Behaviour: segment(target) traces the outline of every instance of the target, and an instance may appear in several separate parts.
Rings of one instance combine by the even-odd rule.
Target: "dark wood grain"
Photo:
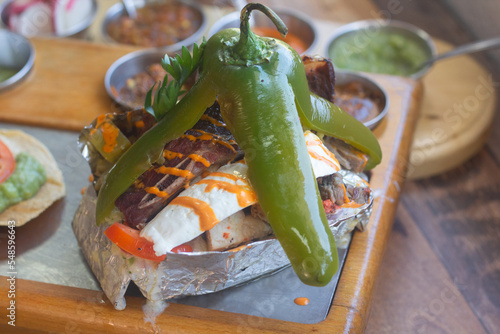
[[[500,119],[497,114],[489,139],[482,151],[460,167],[433,178],[406,183],[402,192],[393,230],[372,305],[372,311],[366,331],[373,333],[423,332],[428,333],[497,333],[500,329]],[[433,36],[457,45],[487,36],[474,35],[470,32],[478,30],[466,24],[481,23],[480,18],[464,20],[454,15],[453,4],[462,0],[450,0],[445,3],[438,1],[400,1],[404,9],[391,17],[412,23],[426,30]],[[500,72],[494,61],[486,54],[476,54],[475,58],[490,72],[494,81],[499,82]],[[386,9],[390,1],[374,0],[381,10]],[[420,316],[407,318],[411,312]],[[409,287],[420,286],[416,291]],[[497,101],[500,96],[497,87]],[[479,7],[482,1],[475,2]]]

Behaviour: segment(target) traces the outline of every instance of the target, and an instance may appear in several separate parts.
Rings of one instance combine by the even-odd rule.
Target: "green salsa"
[[[22,201],[29,199],[35,195],[43,184],[46,182],[46,172],[43,166],[34,158],[30,155],[25,153],[19,153],[16,158],[16,166],[14,171],[4,182],[0,184],[0,212],[3,212],[7,208]]]
[[[13,69],[1,66],[0,67],[0,83],[7,80],[8,79],[17,73],[17,71]]]
[[[401,33],[381,30],[362,30],[356,32],[348,33],[338,38],[329,48],[329,55],[336,67],[349,70],[396,75],[408,76],[416,72],[419,65],[430,57],[429,51],[417,41],[407,37]]]

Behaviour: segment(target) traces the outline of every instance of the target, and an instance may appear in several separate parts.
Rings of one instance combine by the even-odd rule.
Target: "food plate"
[[[300,285],[286,283],[291,274],[289,269],[265,279],[209,296],[190,297],[171,303],[156,320],[155,325],[145,324],[143,308],[145,301],[144,297],[136,297],[132,290],[127,297],[127,308],[123,311],[116,311],[99,290],[89,272],[73,237],[66,237],[77,205],[81,197],[80,189],[88,185],[90,171],[76,148],[77,132],[52,130],[2,123],[1,127],[20,128],[40,139],[51,149],[65,176],[68,196],[57,203],[36,220],[16,231],[18,240],[16,288],[17,311],[24,316],[18,318],[17,328],[39,329],[42,322],[46,331],[117,332],[137,332],[148,328],[190,332],[208,332],[216,328],[222,332],[235,332],[247,329],[290,332],[297,331],[342,332],[346,328],[360,331],[366,323],[369,303],[387,239],[390,232],[408,155],[420,97],[420,86],[412,80],[374,75],[369,77],[383,87],[390,97],[391,103],[388,114],[374,131],[380,142],[384,156],[383,162],[372,173],[371,184],[376,196],[372,215],[366,231],[354,234],[336,287],[328,285],[329,295],[320,288],[309,287],[303,291]],[[26,105],[10,104],[9,110],[23,110],[24,117],[31,117],[30,124],[55,125],[45,120],[49,117],[61,120],[56,126],[75,129],[90,122],[100,110],[109,111],[110,101],[103,88],[99,95],[89,94],[89,104],[99,105],[101,109],[84,109],[78,114],[73,112],[66,118],[47,108],[39,118],[33,117]],[[91,44],[43,40],[36,43],[46,46],[55,43],[61,47],[66,46],[72,55],[85,54],[90,64],[106,58],[107,65],[100,65],[101,75],[94,71],[77,73],[84,80],[101,85],[112,54],[115,59],[132,50],[97,46],[99,50],[87,51]],[[306,306],[297,306],[292,300],[297,297],[308,297],[311,302]],[[29,277],[26,263],[30,258],[39,264],[32,270],[35,276]],[[6,279],[1,279],[0,292],[6,295],[10,287]],[[254,303],[250,311],[242,314],[241,310],[249,299]],[[313,319],[303,323],[296,322],[300,315],[306,313]],[[60,99],[67,109],[72,105],[71,96]],[[261,290],[268,279],[276,279],[267,291]],[[293,314],[291,321],[281,321],[283,314]],[[8,275],[3,257],[0,274]],[[55,253],[56,260],[51,263],[46,253]],[[7,307],[8,299],[1,298],[0,307]],[[17,97],[22,96],[22,86],[15,91]],[[45,64],[38,63],[38,75]],[[64,268],[63,274],[57,271],[55,266]],[[0,237],[6,237],[6,230],[2,229]],[[31,86],[31,91],[44,88]],[[53,61],[57,61],[57,54],[53,54]],[[321,299],[314,299],[319,292]],[[2,322],[0,329],[7,329]],[[46,246],[48,251],[40,252]]]
[[[214,320],[225,324],[227,330],[235,330],[243,323],[247,324],[250,318],[263,328],[278,328],[284,324],[276,320],[263,320],[272,317],[279,318],[293,313],[291,320],[298,326],[297,319],[306,314],[303,325],[319,321],[320,328],[331,328],[341,319],[354,318],[360,327],[364,324],[360,314],[366,314],[368,303],[373,287],[373,276],[379,267],[384,244],[389,234],[399,193],[399,187],[403,179],[418,101],[419,87],[414,82],[391,77],[375,76],[371,77],[387,90],[391,98],[391,111],[375,131],[383,149],[384,161],[373,172],[371,184],[376,194],[372,215],[366,231],[355,233],[348,252],[333,300],[331,300],[335,286],[329,286],[323,289],[307,287],[294,282],[283,284],[283,280],[293,277],[289,268],[264,280],[212,295],[185,298],[172,303],[157,320],[157,325],[166,328],[180,325],[197,314],[201,322]],[[19,245],[17,257],[18,267],[19,300],[37,298],[44,300],[54,300],[42,309],[20,303],[18,308],[26,314],[26,319],[19,324],[28,328],[37,328],[37,323],[28,319],[39,319],[42,312],[58,313],[58,319],[50,328],[56,330],[69,321],[74,321],[74,315],[67,310],[80,306],[83,298],[91,298],[88,307],[98,311],[95,316],[102,328],[110,325],[102,319],[121,317],[122,313],[128,314],[122,321],[129,326],[143,326],[142,304],[146,301],[141,297],[135,297],[132,291],[127,298],[127,310],[117,311],[96,292],[99,288],[84,262],[71,230],[70,223],[81,197],[81,188],[88,186],[90,171],[76,147],[77,132],[54,130],[3,124],[2,127],[22,129],[40,139],[51,149],[64,174],[67,186],[67,197],[56,204],[40,217],[18,231]],[[299,307],[293,303],[294,297],[307,297],[312,301],[307,307]],[[77,323],[83,328],[91,329],[89,319],[80,319]],[[8,273],[5,257],[0,267],[0,273]],[[57,310],[63,298],[69,309]],[[30,272],[28,263],[30,259],[38,264]],[[271,280],[268,291],[262,290],[266,280]],[[222,311],[241,312],[228,317]],[[2,289],[8,288],[6,280],[2,280]],[[244,307],[248,301],[254,302],[251,307]],[[218,309],[208,313],[205,307]],[[246,308],[248,312],[242,315],[241,308]],[[83,296],[97,296],[101,297],[97,299]],[[69,291],[64,286],[72,287]],[[3,237],[7,231],[2,230]],[[61,244],[65,251],[61,252]]]

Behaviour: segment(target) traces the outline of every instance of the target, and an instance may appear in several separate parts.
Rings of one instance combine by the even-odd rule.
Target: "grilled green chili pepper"
[[[346,141],[370,156],[369,168],[380,162],[380,148],[376,139],[369,129],[328,102],[309,93],[305,72],[300,56],[288,45],[275,39],[258,37],[250,31],[248,23],[250,12],[255,9],[262,11],[274,22],[280,32],[286,35],[286,27],[276,15],[264,5],[251,3],[242,10],[240,29],[227,29],[212,36],[205,47],[198,81],[184,98],[170,110],[158,124],[138,140],[119,160],[109,173],[105,183],[99,194],[97,205],[97,222],[101,222],[113,209],[116,198],[122,193],[154,162],[160,159],[161,150],[167,141],[174,139],[193,126],[208,106],[216,100],[220,103],[222,115],[229,129],[244,152],[249,169],[249,178],[267,218],[299,277],[306,284],[321,286],[328,284],[338,267],[337,253],[333,236],[329,228],[309,158],[300,121],[307,127]]]

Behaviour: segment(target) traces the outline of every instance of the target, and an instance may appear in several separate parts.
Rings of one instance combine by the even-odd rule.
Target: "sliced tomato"
[[[193,252],[192,246],[186,243],[173,248],[173,249],[170,251],[175,253],[186,252]]]
[[[152,242],[140,236],[140,231],[137,230],[120,223],[115,223],[104,231],[104,234],[114,243],[123,250],[135,256],[146,259],[159,262],[165,259],[166,255],[158,256],[155,253]]]
[[[157,256],[153,247],[154,243],[140,236],[140,231],[120,223],[116,222],[105,230],[104,233],[110,240],[123,250],[135,256],[146,259],[159,262],[165,259],[167,255]],[[176,253],[185,252],[193,252],[192,247],[186,243],[172,249],[172,252]]]
[[[14,157],[12,153],[8,147],[0,140],[0,184],[4,181],[14,172],[16,164],[15,161]]]

